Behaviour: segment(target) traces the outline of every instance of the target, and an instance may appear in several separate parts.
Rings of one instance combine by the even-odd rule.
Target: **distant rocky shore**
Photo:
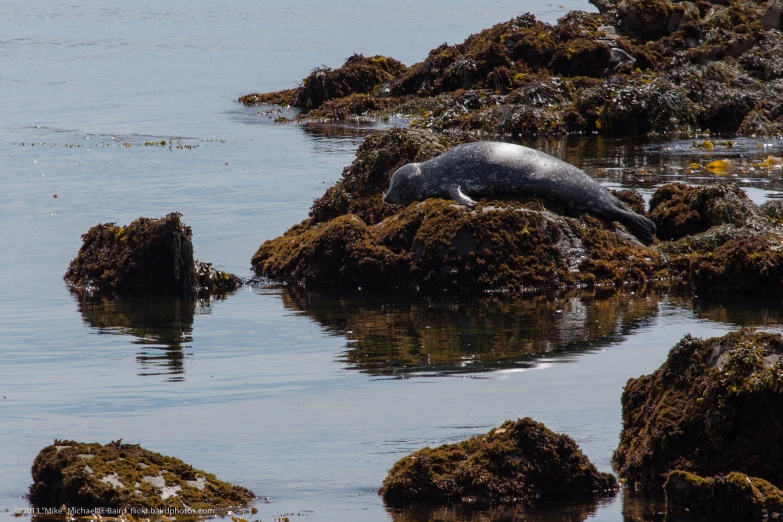
[[[783,134],[783,34],[781,30],[782,0],[733,2],[646,0],[592,0],[601,13],[570,12],[552,26],[526,14],[473,35],[458,45],[443,45],[431,51],[425,60],[408,67],[390,57],[353,55],[339,68],[318,67],[298,87],[278,92],[244,95],[238,100],[246,105],[275,104],[300,108],[297,121],[380,120],[396,114],[411,119],[411,127],[468,134],[508,137],[575,134],[621,135],[718,134],[754,136],[778,136]]]

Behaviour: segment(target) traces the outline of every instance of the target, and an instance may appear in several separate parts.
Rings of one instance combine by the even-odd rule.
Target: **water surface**
[[[468,302],[433,302],[381,297],[302,295],[277,286],[252,286],[215,301],[145,299],[108,301],[70,292],[61,278],[88,228],[101,222],[127,223],[140,216],[157,217],[176,210],[193,229],[196,257],[248,278],[250,257],[260,244],[305,218],[311,201],[337,180],[369,128],[280,125],[232,101],[243,93],[292,87],[316,65],[338,66],[354,52],[391,55],[411,65],[444,41],[451,43],[530,9],[548,23],[573,8],[593,9],[582,1],[547,4],[492,3],[378,2],[140,2],[124,5],[9,0],[0,4],[0,181],[0,364],[1,511],[25,507],[30,465],[38,451],[56,438],[106,442],[119,439],[174,456],[271,499],[257,504],[261,521],[294,512],[319,520],[422,520],[473,516],[464,511],[395,513],[385,510],[375,491],[393,462],[413,450],[481,434],[510,418],[529,416],[573,437],[600,469],[608,471],[620,428],[620,394],[627,379],[655,370],[682,335],[716,336],[744,325],[780,328],[780,300],[708,300],[688,294],[604,295],[576,294]],[[638,188],[646,195],[665,181],[740,182],[757,203],[778,194],[780,171],[752,168],[768,154],[780,155],[781,143],[741,139],[732,149],[706,152],[685,141],[674,144],[646,144],[620,140],[572,139],[563,141],[543,140],[535,144],[580,166],[607,185]],[[533,520],[655,518],[656,505],[621,496],[589,506],[549,506],[529,515]],[[733,157],[739,168],[721,177],[690,163],[705,165],[715,157]],[[520,515],[501,510],[480,515],[498,519]]]

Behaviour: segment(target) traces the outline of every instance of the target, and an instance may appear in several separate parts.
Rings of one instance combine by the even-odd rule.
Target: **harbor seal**
[[[385,203],[405,204],[433,197],[449,198],[473,208],[477,203],[470,197],[498,195],[524,195],[538,197],[562,204],[572,211],[588,212],[624,224],[644,244],[652,244],[657,228],[652,221],[631,211],[616,197],[577,167],[537,150],[514,144],[494,142],[477,142],[460,145],[426,162],[405,164],[391,176],[389,189],[384,196]]]

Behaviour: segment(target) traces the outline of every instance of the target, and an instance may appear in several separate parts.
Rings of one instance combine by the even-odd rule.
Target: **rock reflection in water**
[[[401,510],[387,509],[394,522],[455,522],[459,521],[472,522],[510,522],[514,521],[537,522],[548,522],[552,521],[567,522],[581,522],[594,516],[598,509],[599,503],[595,502],[579,504],[558,502],[553,504],[542,504],[533,509],[520,506],[500,506],[493,508],[478,510],[471,509],[463,506],[432,508],[420,507]]]
[[[678,293],[672,293],[667,297],[674,305],[687,309],[691,309],[696,317],[735,326],[773,328],[783,326],[783,301],[779,296],[753,295],[708,295],[696,297],[690,294]]]
[[[134,337],[132,344],[143,346],[138,352],[136,359],[140,366],[139,376],[169,375],[169,381],[184,381],[184,362],[188,349],[193,341],[192,330],[194,315],[210,313],[210,301],[193,296],[180,298],[165,297],[108,298],[93,295],[72,288],[71,291],[76,301],[84,322],[102,334],[128,335]]]
[[[402,301],[397,298],[331,298],[314,294],[298,295],[289,290],[281,293],[286,308],[304,311],[327,330],[348,337],[347,349],[341,357],[349,368],[375,375],[403,377],[410,374],[432,374],[467,373],[536,366],[535,357],[559,355],[596,349],[618,341],[657,316],[659,294],[634,295],[627,293],[600,296],[590,293],[509,298],[490,297],[458,302],[430,302]]]

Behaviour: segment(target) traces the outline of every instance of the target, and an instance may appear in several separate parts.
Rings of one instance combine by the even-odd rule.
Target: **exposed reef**
[[[181,214],[174,212],[160,219],[140,218],[123,228],[112,222],[95,226],[82,236],[83,243],[76,258],[70,264],[64,279],[77,288],[108,295],[128,296],[137,295],[157,295],[184,296],[192,293],[215,294],[225,294],[241,286],[241,280],[235,275],[213,269],[210,263],[199,262],[193,258],[192,229],[181,222]]]
[[[466,504],[476,506],[507,504],[533,505],[539,501],[557,499],[592,499],[614,494],[618,486],[614,475],[599,472],[582,453],[571,437],[554,433],[543,425],[527,418],[516,421],[507,421],[487,434],[474,437],[460,443],[422,449],[398,461],[389,472],[379,491],[386,503],[393,506]]]
[[[105,444],[55,440],[53,444],[41,450],[32,466],[33,483],[29,490],[29,500],[34,507],[53,508],[65,505],[70,508],[157,509],[227,509],[247,504],[255,497],[250,490],[221,481],[213,475],[194,468],[178,459],[143,449],[139,445],[123,444],[121,440]]]
[[[783,485],[783,450],[780,444],[783,432],[779,419],[783,418],[783,335],[740,331],[720,337],[703,340],[687,336],[672,348],[665,363],[652,374],[629,380],[622,395],[623,428],[619,446],[612,459],[621,479],[633,489],[660,492],[671,471],[678,470],[709,477],[738,472],[767,481],[776,487]],[[723,487],[719,483],[691,488],[693,492],[676,497],[698,499],[707,489]],[[676,496],[683,488],[670,485],[667,490]],[[685,476],[678,476],[677,484],[695,481]],[[723,481],[734,482],[734,477]]]
[[[754,204],[741,189],[732,184],[698,187],[675,184],[662,185],[652,196],[649,214],[659,228],[659,241],[650,247],[641,246],[621,225],[585,214],[571,215],[560,205],[545,200],[526,198],[480,201],[475,210],[438,198],[403,206],[385,204],[382,198],[392,173],[405,163],[422,161],[436,156],[455,144],[454,138],[418,129],[396,129],[369,136],[359,149],[353,163],[344,170],[342,178],[313,204],[309,218],[275,239],[264,242],[251,260],[255,273],[310,290],[403,290],[414,294],[523,292],[580,287],[646,288],[661,282],[685,282],[704,292],[783,292],[783,229],[778,206],[770,204],[762,208]],[[635,211],[646,214],[640,194],[628,190],[616,193]]]
[[[781,1],[719,3],[658,0],[593,0],[601,13],[569,12],[552,27],[527,13],[471,36],[459,45],[439,45],[422,61],[407,68],[392,58],[353,56],[339,69],[317,68],[297,88],[279,92],[243,96],[238,100],[247,105],[266,104],[292,105],[302,110],[297,120],[377,120],[397,115],[409,118],[413,127],[461,133],[503,136],[529,136],[598,133],[604,135],[643,135],[694,134],[708,131],[714,134],[777,136],[783,134],[783,38],[780,28]]]

